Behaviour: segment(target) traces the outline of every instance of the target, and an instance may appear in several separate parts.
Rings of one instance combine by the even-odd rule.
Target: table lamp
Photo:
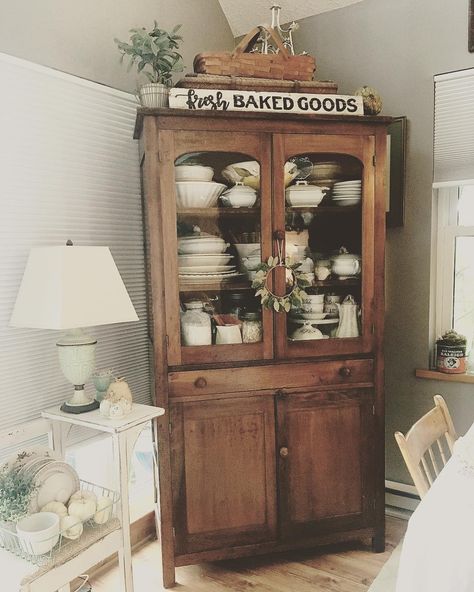
[[[134,321],[139,320],[125,286],[108,247],[98,246],[74,246],[69,240],[65,246],[36,247],[31,249],[9,325],[16,327],[61,330],[67,331],[57,342],[60,366],[65,376],[74,386],[74,395],[60,407],[64,412],[81,413],[98,408],[100,404],[86,395],[84,386],[95,368],[95,351],[97,340],[84,332],[83,327],[87,327]]]

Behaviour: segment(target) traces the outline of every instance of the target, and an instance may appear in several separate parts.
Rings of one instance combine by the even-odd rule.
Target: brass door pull
[[[350,367],[346,367],[344,366],[339,369],[339,374],[343,377],[350,377],[352,373],[352,369]]]
[[[288,457],[289,453],[289,451],[287,447],[281,447],[279,453],[281,458],[285,458]]]

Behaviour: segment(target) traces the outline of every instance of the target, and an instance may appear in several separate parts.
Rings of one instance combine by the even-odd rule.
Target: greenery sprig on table
[[[24,474],[20,472],[19,468],[5,465],[0,469],[0,521],[5,523],[16,522],[28,513],[31,498],[36,488],[34,480],[28,473]]]
[[[143,72],[151,83],[161,83],[167,86],[171,86],[173,72],[183,72],[184,68],[181,54],[177,50],[182,37],[176,33],[182,25],[176,25],[170,33],[160,28],[155,20],[154,27],[148,32],[145,27],[130,29],[130,43],[123,42],[115,38],[114,40],[122,54],[122,62],[126,55],[130,59],[128,70],[136,63],[138,72]]]
[[[278,257],[274,257],[270,256],[266,262],[262,262],[257,268],[255,278],[252,283],[252,287],[256,289],[256,297],[260,296],[262,305],[266,308],[275,310],[277,312],[288,312],[294,307],[301,307],[303,298],[306,294],[305,289],[311,285],[302,272],[298,271],[301,263],[293,263],[288,259],[283,260]],[[280,267],[291,272],[293,284],[292,289],[287,294],[280,296],[272,293],[268,287],[268,279],[273,270]]]

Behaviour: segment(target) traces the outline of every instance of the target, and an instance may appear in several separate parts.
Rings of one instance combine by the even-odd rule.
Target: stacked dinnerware
[[[233,256],[225,253],[226,249],[231,246],[220,237],[204,233],[200,233],[178,238],[178,258],[179,278],[184,281],[197,283],[208,281],[222,281],[235,278],[240,275],[237,271],[235,265],[231,263]]]
[[[361,188],[362,183],[361,180],[352,180],[350,181],[346,181],[335,183],[333,187],[332,196],[332,200],[336,206],[348,206],[357,205],[361,200]]]
[[[176,196],[177,204],[178,208],[198,208],[215,207],[222,192],[227,189],[226,185],[212,181],[214,171],[211,167],[194,164],[181,164],[175,166]]]

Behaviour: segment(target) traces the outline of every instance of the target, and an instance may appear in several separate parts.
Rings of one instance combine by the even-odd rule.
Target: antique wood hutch
[[[296,115],[139,109],[135,138],[140,138],[142,176],[146,219],[157,405],[167,410],[159,425],[159,500],[164,581],[167,587],[174,585],[174,566],[371,537],[376,552],[384,548],[384,466],[383,339],[386,128],[389,118],[375,117]],[[182,275],[177,253],[182,236],[199,230],[229,242],[228,252],[238,261],[235,243],[255,243],[263,260],[276,254],[280,237],[284,250],[293,239],[306,241],[307,252],[320,257],[343,245],[361,256],[361,273],[356,277],[315,280],[308,292],[352,296],[360,306],[359,337],[336,338],[334,324],[317,324],[325,339],[293,340],[298,321],[292,315],[261,308],[247,273],[231,273],[225,280],[206,273],[201,279]],[[214,168],[214,179],[227,183],[220,173],[229,164],[256,160],[260,166],[259,199],[253,207],[178,208],[176,199],[175,164],[198,162]],[[325,200],[318,207],[294,208],[285,203],[284,164],[295,157],[317,162],[338,162],[340,179],[361,180],[362,196],[359,204],[342,207]],[[218,314],[236,313],[235,302],[260,314],[263,338],[258,342],[222,344],[186,345],[180,325],[185,303],[197,298]],[[284,268],[269,278],[276,293],[286,290]]]

